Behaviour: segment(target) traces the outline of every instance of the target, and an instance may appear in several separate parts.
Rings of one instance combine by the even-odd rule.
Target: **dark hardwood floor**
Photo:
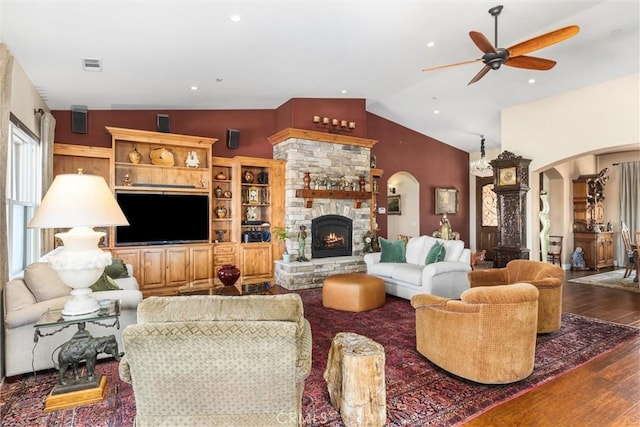
[[[637,339],[523,395],[513,399],[467,422],[464,426],[559,426],[566,427],[581,426],[640,426],[640,339]],[[568,279],[595,273],[576,272],[566,271],[563,293],[563,311],[601,319],[622,324],[640,327],[640,293],[569,283]]]

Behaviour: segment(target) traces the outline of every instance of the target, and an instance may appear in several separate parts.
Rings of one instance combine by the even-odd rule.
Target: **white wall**
[[[531,190],[528,194],[527,211],[528,222],[527,247],[532,248],[532,254],[538,253],[539,244],[538,197],[539,192],[538,173],[555,166],[564,179],[563,193],[567,195],[563,206],[565,231],[568,224],[572,224],[571,180],[579,175],[599,172],[596,153],[631,151],[625,155],[626,161],[640,158],[640,74],[633,74],[615,80],[507,109],[502,112],[502,149],[532,160],[530,167],[530,182]],[[572,242],[572,234],[568,234],[568,241]]]
[[[41,108],[48,112],[48,108],[22,68],[14,58],[14,64],[12,72],[12,82],[10,111],[29,129],[38,136],[40,136],[40,120],[41,116],[34,114],[34,111]]]

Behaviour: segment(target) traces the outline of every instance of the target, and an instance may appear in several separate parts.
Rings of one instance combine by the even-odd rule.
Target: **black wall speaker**
[[[72,109],[71,114],[71,129],[73,133],[86,134],[88,133],[88,114],[87,110],[79,109]]]
[[[160,132],[170,133],[170,128],[169,117],[167,114],[157,114],[157,131]]]
[[[228,129],[227,132],[227,147],[231,149],[235,149],[239,147],[240,137],[240,131],[236,129]]]

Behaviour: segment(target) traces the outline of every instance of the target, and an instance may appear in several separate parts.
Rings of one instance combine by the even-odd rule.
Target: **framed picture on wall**
[[[435,188],[435,214],[452,213],[457,213],[458,209],[458,189],[439,188]]]
[[[401,207],[400,209],[401,196],[399,195],[389,195],[388,198],[388,202],[387,213],[390,215],[401,215]]]

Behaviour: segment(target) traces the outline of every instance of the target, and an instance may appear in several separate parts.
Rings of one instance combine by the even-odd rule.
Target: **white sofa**
[[[386,293],[410,300],[413,295],[426,293],[447,298],[459,299],[461,294],[470,287],[467,275],[471,270],[470,261],[470,250],[464,247],[464,243],[459,240],[443,240],[428,236],[411,237],[406,245],[405,253],[406,263],[386,262],[380,262],[381,252],[367,254],[363,257],[367,267],[367,273],[379,277],[384,280]],[[427,255],[435,242],[439,242],[444,245],[445,253],[444,260],[425,265]]]
[[[69,298],[71,289],[62,283],[57,274],[44,262],[37,262],[30,265],[17,277],[6,283],[3,290],[4,338],[4,354],[5,376],[12,376],[56,367],[52,358],[54,350],[72,337],[78,329],[75,324],[51,336],[40,337],[37,343],[34,343],[35,323],[47,309],[61,309]],[[120,300],[121,315],[119,320],[120,329],[87,323],[86,329],[95,337],[114,334],[118,342],[119,350],[123,351],[122,331],[126,326],[136,323],[138,302],[142,301],[142,296],[130,265],[126,265],[129,277],[113,280],[122,289],[94,292],[94,297],[101,299],[115,299]],[[50,333],[60,328],[54,327],[41,328],[41,334]],[[109,357],[103,354],[99,357]]]

